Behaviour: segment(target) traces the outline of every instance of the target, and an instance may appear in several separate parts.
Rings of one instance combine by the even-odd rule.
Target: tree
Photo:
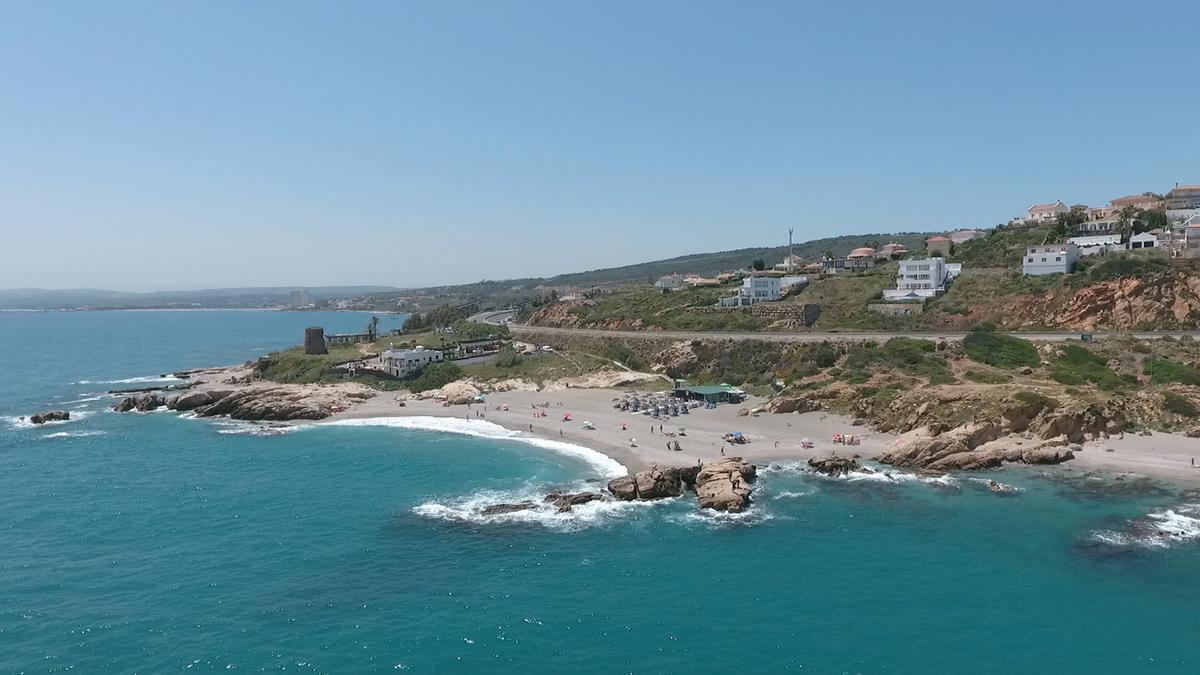
[[[380,321],[378,317],[373,315],[368,324],[367,329],[367,333],[370,341],[375,341],[378,337],[378,329]]]
[[[1135,222],[1140,214],[1140,210],[1131,204],[1127,204],[1118,211],[1115,227],[1116,233],[1126,238],[1132,234]]]
[[[827,260],[830,260],[834,258],[834,255],[832,250],[831,249],[827,249],[823,254],[823,258]]]
[[[1150,209],[1141,212],[1134,228],[1135,232],[1143,232],[1155,229],[1166,230],[1169,226],[1169,222],[1165,211],[1158,209]]]
[[[765,269],[766,265],[765,261],[760,258],[754,260],[751,264],[752,269],[757,271],[761,271]]]

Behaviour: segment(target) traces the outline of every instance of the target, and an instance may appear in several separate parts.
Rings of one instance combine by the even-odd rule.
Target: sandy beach
[[[394,394],[384,393],[326,420],[426,416],[488,421],[514,431],[524,432],[543,439],[565,441],[600,451],[635,472],[654,465],[681,466],[720,458],[723,446],[726,456],[739,456],[758,463],[806,459],[835,453],[848,456],[872,457],[890,445],[895,435],[872,432],[868,427],[852,427],[850,418],[831,413],[737,415],[738,409],[752,409],[765,400],[752,397],[741,404],[722,404],[713,409],[702,408],[662,421],[612,408],[614,400],[625,392],[615,389],[574,389],[546,392],[515,391],[489,394],[486,403],[445,407],[440,401],[409,401],[401,408]],[[834,433],[853,433],[861,438],[861,445],[849,446],[831,442]],[[721,438],[728,432],[741,432],[750,442],[738,445],[723,443]],[[535,417],[535,405],[550,402],[546,417]],[[814,448],[800,448],[803,437],[814,441]],[[583,428],[585,420],[595,425],[594,431]],[[678,440],[680,451],[667,448]],[[562,421],[568,412],[572,421]]]
[[[1155,432],[1149,435],[1130,433],[1118,437],[1087,442],[1067,465],[1078,470],[1133,474],[1152,477],[1192,486],[1200,486],[1200,439],[1188,438],[1181,435]]]

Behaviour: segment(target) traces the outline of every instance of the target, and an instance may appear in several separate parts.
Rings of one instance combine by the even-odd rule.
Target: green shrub
[[[1057,408],[1060,404],[1058,400],[1033,391],[1021,391],[1013,395],[1014,399],[1022,404],[1038,406],[1039,411],[1051,411]]]
[[[447,361],[428,365],[415,377],[407,381],[407,387],[411,392],[416,393],[432,389],[436,389],[456,380],[461,376],[461,369],[454,362]]]
[[[510,345],[505,345],[493,361],[493,364],[501,368],[512,368],[518,366],[521,362],[523,357],[515,348]]]
[[[877,370],[898,370],[906,374],[930,378],[931,382],[946,384],[956,382],[950,375],[948,365],[944,358],[936,353],[935,346],[932,341],[900,337],[895,337],[880,346],[869,343],[858,344],[851,348],[844,362],[844,369],[859,375],[856,379],[860,379],[864,375],[869,378],[870,374]]]
[[[1023,366],[1035,367],[1040,364],[1040,358],[1033,344],[1025,340],[1011,336],[989,332],[976,331],[966,336],[963,341],[963,349],[971,359],[994,367],[1011,369]]]
[[[1190,385],[1200,386],[1200,372],[1193,368],[1164,359],[1147,358],[1143,364],[1143,373],[1150,377],[1151,383],[1156,384],[1178,383]]]
[[[1062,348],[1063,356],[1052,366],[1050,374],[1053,379],[1063,384],[1078,385],[1090,382],[1107,391],[1117,391],[1128,388],[1129,384],[1116,373],[1107,367],[1105,359],[1078,345],[1068,345]]]
[[[1191,418],[1196,417],[1200,414],[1200,410],[1189,399],[1174,392],[1168,391],[1163,392],[1163,407],[1165,411],[1175,414]]]
[[[971,370],[964,373],[964,377],[972,381],[985,384],[1004,384],[1012,382],[1012,376],[1004,373],[998,373],[992,372]]]
[[[1107,256],[1100,262],[1095,264],[1087,273],[1090,281],[1097,282],[1123,277],[1137,277],[1156,276],[1166,273],[1169,269],[1166,260],[1156,257],[1138,257],[1117,255],[1115,256]]]

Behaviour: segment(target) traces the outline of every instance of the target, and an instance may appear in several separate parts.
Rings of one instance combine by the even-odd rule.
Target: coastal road
[[[510,324],[509,329],[514,335],[531,334],[593,337],[609,337],[633,339],[658,338],[680,341],[689,340],[754,340],[776,342],[855,341],[907,337],[917,339],[959,341],[970,333],[964,332],[873,332],[865,331],[843,332],[769,332],[667,331],[646,330],[642,331],[535,327]],[[1200,339],[1200,331],[1139,331],[1133,332],[1105,331],[1090,333],[1097,340],[1118,337],[1132,337],[1136,339],[1150,340],[1168,337],[1178,338],[1185,336]],[[1035,341],[1055,341],[1080,340],[1081,331],[1039,331],[1035,332],[1008,332],[1004,334]]]
[[[485,324],[494,325],[504,325],[515,316],[517,310],[494,310],[492,311],[482,312],[468,317],[468,321]]]

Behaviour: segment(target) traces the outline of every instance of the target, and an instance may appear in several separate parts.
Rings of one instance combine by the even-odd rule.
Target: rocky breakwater
[[[757,474],[755,465],[745,462],[741,458],[729,457],[716,462],[681,468],[655,468],[609,481],[608,488],[615,498],[626,501],[641,500],[654,500],[680,496],[685,488],[693,490],[701,507],[721,511],[742,512],[750,505],[753,483]]]
[[[237,420],[263,421],[320,420],[373,396],[375,392],[365,386],[354,384],[334,385],[296,385],[254,386],[233,390],[196,390],[173,396],[165,396],[159,392],[149,392],[125,397],[113,409],[118,412],[147,412],[163,408],[180,411],[192,411],[197,417],[211,417],[226,416]]]

